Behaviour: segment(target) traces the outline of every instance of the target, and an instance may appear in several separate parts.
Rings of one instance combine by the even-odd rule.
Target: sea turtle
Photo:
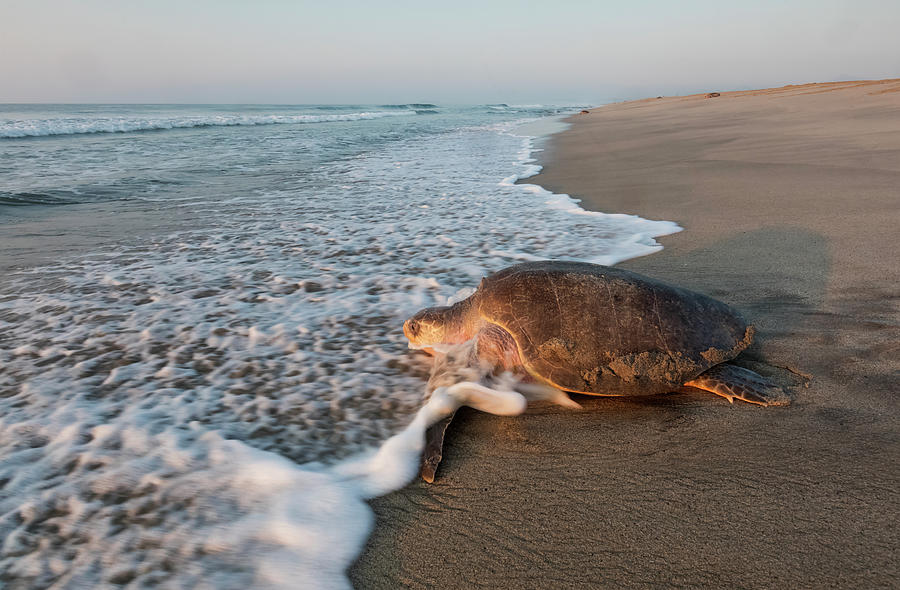
[[[424,309],[405,322],[403,328],[411,346],[429,351],[472,340],[474,357],[498,371],[511,371],[533,382],[568,392],[598,395],[648,395],[674,391],[686,386],[764,406],[788,404],[790,400],[783,389],[753,371],[727,363],[750,345],[755,331],[733,308],[709,297],[618,268],[573,261],[541,261],[513,265],[483,279],[475,293],[454,305]],[[423,465],[423,477],[431,482],[441,457],[441,446],[449,418],[430,428]]]

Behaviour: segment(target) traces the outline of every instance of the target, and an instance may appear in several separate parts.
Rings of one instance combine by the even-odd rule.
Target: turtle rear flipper
[[[733,403],[735,398],[748,402],[764,406],[777,405],[787,405],[792,401],[783,388],[755,372],[735,365],[727,364],[719,364],[711,368],[694,379],[685,383],[685,386],[704,390],[726,398]]]

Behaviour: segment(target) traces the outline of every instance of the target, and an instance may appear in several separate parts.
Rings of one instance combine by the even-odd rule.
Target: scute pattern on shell
[[[733,358],[751,343],[753,330],[734,309],[705,295],[674,287],[622,269],[577,262],[543,261],[515,265],[487,277],[473,296],[482,319],[506,329],[515,340],[527,369],[537,377],[565,390],[608,395],[642,395],[659,393],[676,389],[712,366]]]

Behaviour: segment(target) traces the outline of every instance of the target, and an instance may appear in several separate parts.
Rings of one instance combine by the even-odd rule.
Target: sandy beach
[[[761,408],[698,392],[632,399],[577,397],[583,411],[536,405],[521,417],[503,418],[462,410],[448,433],[444,462],[433,485],[419,481],[371,503],[377,515],[376,529],[350,575],[356,588],[585,588],[612,587],[859,588],[897,587],[900,507],[900,233],[900,80],[800,85],[767,90],[649,99],[605,106],[571,118],[572,128],[551,138],[542,155],[543,173],[526,181],[581,199],[584,208],[678,222],[685,231],[659,239],[665,249],[620,266],[714,296],[739,308],[758,328],[756,343],[738,361],[792,385],[795,401],[789,408]]]

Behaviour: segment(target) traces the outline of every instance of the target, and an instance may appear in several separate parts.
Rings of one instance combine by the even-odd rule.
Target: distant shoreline
[[[900,264],[900,188],[900,79],[795,85],[782,88],[648,99],[608,105],[567,119],[573,127],[546,140],[541,173],[524,181],[581,199],[583,208],[675,221],[686,231],[662,237],[663,251],[621,263],[624,267],[709,294],[738,307],[758,326],[758,339],[740,362],[812,377],[808,388],[797,387],[795,404],[783,410],[731,405],[701,394],[677,394],[637,400],[579,397],[583,412],[536,406],[522,417],[502,418],[463,411],[449,435],[441,478],[431,486],[419,482],[373,502],[378,526],[350,576],[358,588],[464,588],[470,579],[494,588],[703,586],[784,587],[893,587],[900,579],[896,559],[900,475],[895,464],[900,451]]]

